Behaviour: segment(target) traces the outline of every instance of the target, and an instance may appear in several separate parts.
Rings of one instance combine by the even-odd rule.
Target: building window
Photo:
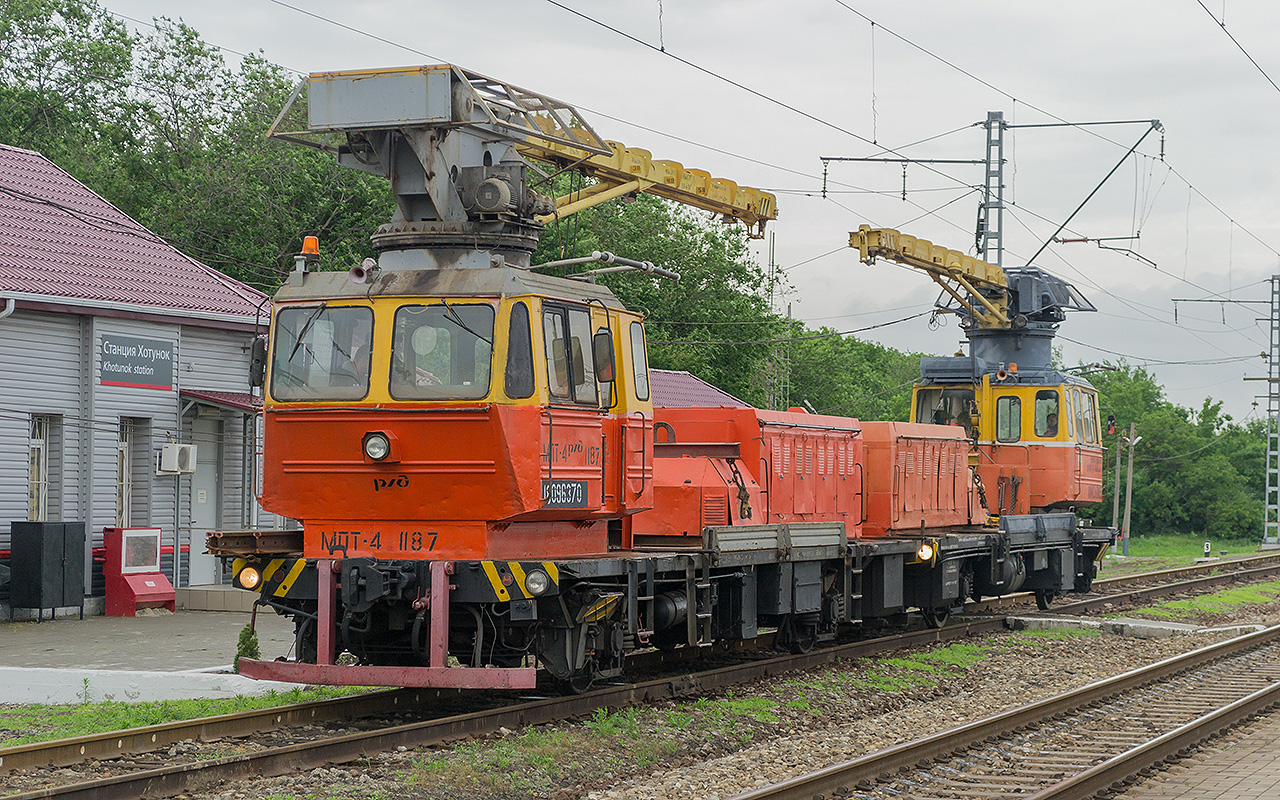
[[[132,459],[133,453],[133,421],[126,418],[120,418],[117,449],[117,527],[131,527],[131,514],[133,479]]]
[[[28,521],[46,521],[48,517],[49,495],[49,467],[52,421],[49,416],[31,416],[29,447],[29,488]]]

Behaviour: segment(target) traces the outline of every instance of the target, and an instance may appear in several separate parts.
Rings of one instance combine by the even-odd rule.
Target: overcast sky
[[[1131,363],[1149,363],[1173,401],[1196,408],[1207,395],[1225,401],[1228,413],[1243,419],[1266,384],[1242,379],[1266,374],[1269,307],[1231,303],[1179,304],[1175,323],[1173,297],[1269,301],[1269,276],[1280,272],[1280,161],[1277,157],[1280,61],[1272,42],[1280,29],[1280,4],[1263,0],[1079,0],[1073,3],[930,0],[662,0],[490,0],[479,2],[289,0],[293,8],[272,0],[103,0],[109,11],[144,21],[163,15],[187,21],[210,43],[239,52],[261,50],[268,59],[298,72],[452,62],[576,105],[603,136],[779,195],[774,260],[788,271],[793,314],[813,324],[848,330],[896,320],[929,308],[938,292],[923,275],[884,262],[865,267],[845,245],[858,224],[894,227],[960,251],[973,245],[981,169],[965,165],[910,166],[905,181],[899,165],[832,163],[828,199],[821,198],[822,156],[875,156],[886,146],[913,158],[982,159],[986,112],[999,109],[1011,124],[1159,119],[1166,132],[1153,132],[1073,220],[1063,237],[1128,237],[1107,244],[1135,249],[1148,262],[1091,244],[1052,244],[1034,262],[1075,284],[1100,310],[1072,315],[1060,330],[1067,363],[1128,356]],[[1150,127],[1145,123],[1084,128],[1021,128],[1006,132],[1005,266],[1026,262]],[[899,348],[950,354],[961,336],[954,321],[935,331],[921,318],[858,334]],[[575,14],[566,7],[655,47],[665,46],[666,55]]]

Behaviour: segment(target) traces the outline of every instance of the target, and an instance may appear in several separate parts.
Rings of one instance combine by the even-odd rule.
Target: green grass
[[[1244,607],[1274,602],[1280,594],[1280,581],[1273,581],[1242,587],[1232,588],[1211,594],[1187,599],[1170,601],[1134,610],[1136,614],[1173,620],[1182,619],[1197,619],[1206,614],[1212,615],[1227,614]]]
[[[337,697],[364,690],[345,687],[318,687],[306,690],[296,689],[283,692],[271,692],[260,697],[240,696],[223,699],[186,700],[128,703],[111,701],[62,705],[24,705],[0,710],[0,745],[5,747],[139,727],[201,717],[240,712]]]
[[[1183,534],[1131,536],[1130,540],[1130,557],[1186,557],[1193,558],[1203,557],[1206,537],[1198,535]],[[1217,556],[1221,550],[1227,550],[1229,555],[1240,555],[1260,551],[1260,542],[1256,540],[1218,540],[1210,539],[1212,550],[1212,555]],[[1118,542],[1112,553],[1121,553],[1122,545]]]

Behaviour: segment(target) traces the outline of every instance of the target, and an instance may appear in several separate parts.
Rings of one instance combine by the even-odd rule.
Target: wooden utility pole
[[[1117,447],[1115,463],[1114,478],[1113,505],[1112,526],[1120,528],[1120,499],[1121,457],[1126,437],[1122,434],[1117,436],[1116,443]]]
[[[1133,464],[1135,444],[1136,424],[1131,422],[1129,429],[1128,445],[1129,449],[1128,464],[1128,471],[1126,481],[1126,494],[1123,529],[1122,533],[1123,539],[1123,556],[1129,556],[1130,523],[1132,507],[1132,496]]]

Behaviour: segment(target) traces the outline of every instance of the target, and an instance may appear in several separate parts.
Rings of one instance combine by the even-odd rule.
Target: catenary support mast
[[[1267,548],[1280,548],[1280,274],[1271,277],[1270,339],[1268,375],[1266,490],[1263,546]]]

